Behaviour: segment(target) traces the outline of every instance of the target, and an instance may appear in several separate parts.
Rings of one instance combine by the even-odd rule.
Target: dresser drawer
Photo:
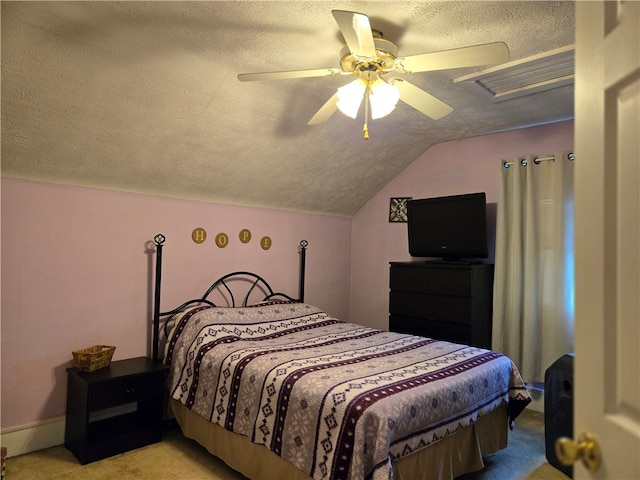
[[[436,296],[416,293],[411,293],[395,291],[391,291],[389,299],[389,310],[390,314],[424,318],[426,320],[444,322],[448,322],[456,324],[469,325],[472,323],[473,315],[472,307],[473,303],[473,299],[469,297]]]
[[[447,269],[435,268],[395,267],[390,270],[390,289],[409,292],[427,293],[437,295],[472,296],[473,292],[473,270],[466,268],[451,268]]]
[[[469,345],[473,343],[472,338],[472,331],[470,326],[451,324],[436,322],[418,318],[406,317],[398,315],[390,315],[389,321],[391,331],[408,334],[422,336],[438,340],[442,340]]]
[[[106,382],[101,382],[93,384],[89,392],[88,405],[88,411],[94,411],[127,403],[141,401],[161,396],[163,392],[164,376],[162,373],[154,373],[120,378]]]

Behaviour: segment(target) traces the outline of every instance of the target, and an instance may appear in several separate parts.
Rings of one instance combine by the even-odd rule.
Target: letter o
[[[215,241],[216,245],[220,248],[224,248],[228,245],[229,241],[229,236],[225,233],[220,233],[216,235]]]

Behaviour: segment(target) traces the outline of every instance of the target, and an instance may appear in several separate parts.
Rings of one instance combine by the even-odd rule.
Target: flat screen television
[[[459,261],[467,259],[488,258],[488,252],[486,198],[485,192],[431,198],[411,200],[407,202],[407,219],[409,252],[412,257],[436,257],[446,261]]]

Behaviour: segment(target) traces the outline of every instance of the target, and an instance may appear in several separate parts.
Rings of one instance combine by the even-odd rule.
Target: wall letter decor
[[[198,227],[199,228],[195,228],[192,232],[192,239],[195,243],[199,244],[203,243],[206,239],[207,234],[204,228]]]
[[[241,242],[246,244],[247,243],[251,240],[251,235],[252,237],[251,231],[247,229],[242,229],[239,233],[239,238]]]
[[[271,248],[272,242],[271,238],[267,236],[265,236],[260,240],[260,244],[263,250],[267,250]]]
[[[220,233],[216,235],[215,241],[216,245],[220,248],[224,248],[228,245],[229,241],[229,236],[225,233]]]

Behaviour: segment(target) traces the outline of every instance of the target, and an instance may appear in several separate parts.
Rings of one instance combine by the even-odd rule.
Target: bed
[[[170,366],[168,381],[169,406],[182,432],[251,480],[292,479],[415,479],[451,478],[484,468],[483,457],[507,446],[507,429],[531,400],[518,371],[510,359],[496,352],[427,338],[378,330],[336,319],[319,308],[304,302],[304,261],[306,242],[301,242],[300,293],[295,297],[275,292],[263,278],[250,272],[235,272],[215,281],[201,298],[192,299],[171,310],[160,312],[159,301],[163,236],[156,236],[157,258],[154,327],[154,357],[163,352],[163,361]],[[234,281],[246,288],[240,296],[232,292]],[[221,294],[222,302],[209,299],[213,292]]]

